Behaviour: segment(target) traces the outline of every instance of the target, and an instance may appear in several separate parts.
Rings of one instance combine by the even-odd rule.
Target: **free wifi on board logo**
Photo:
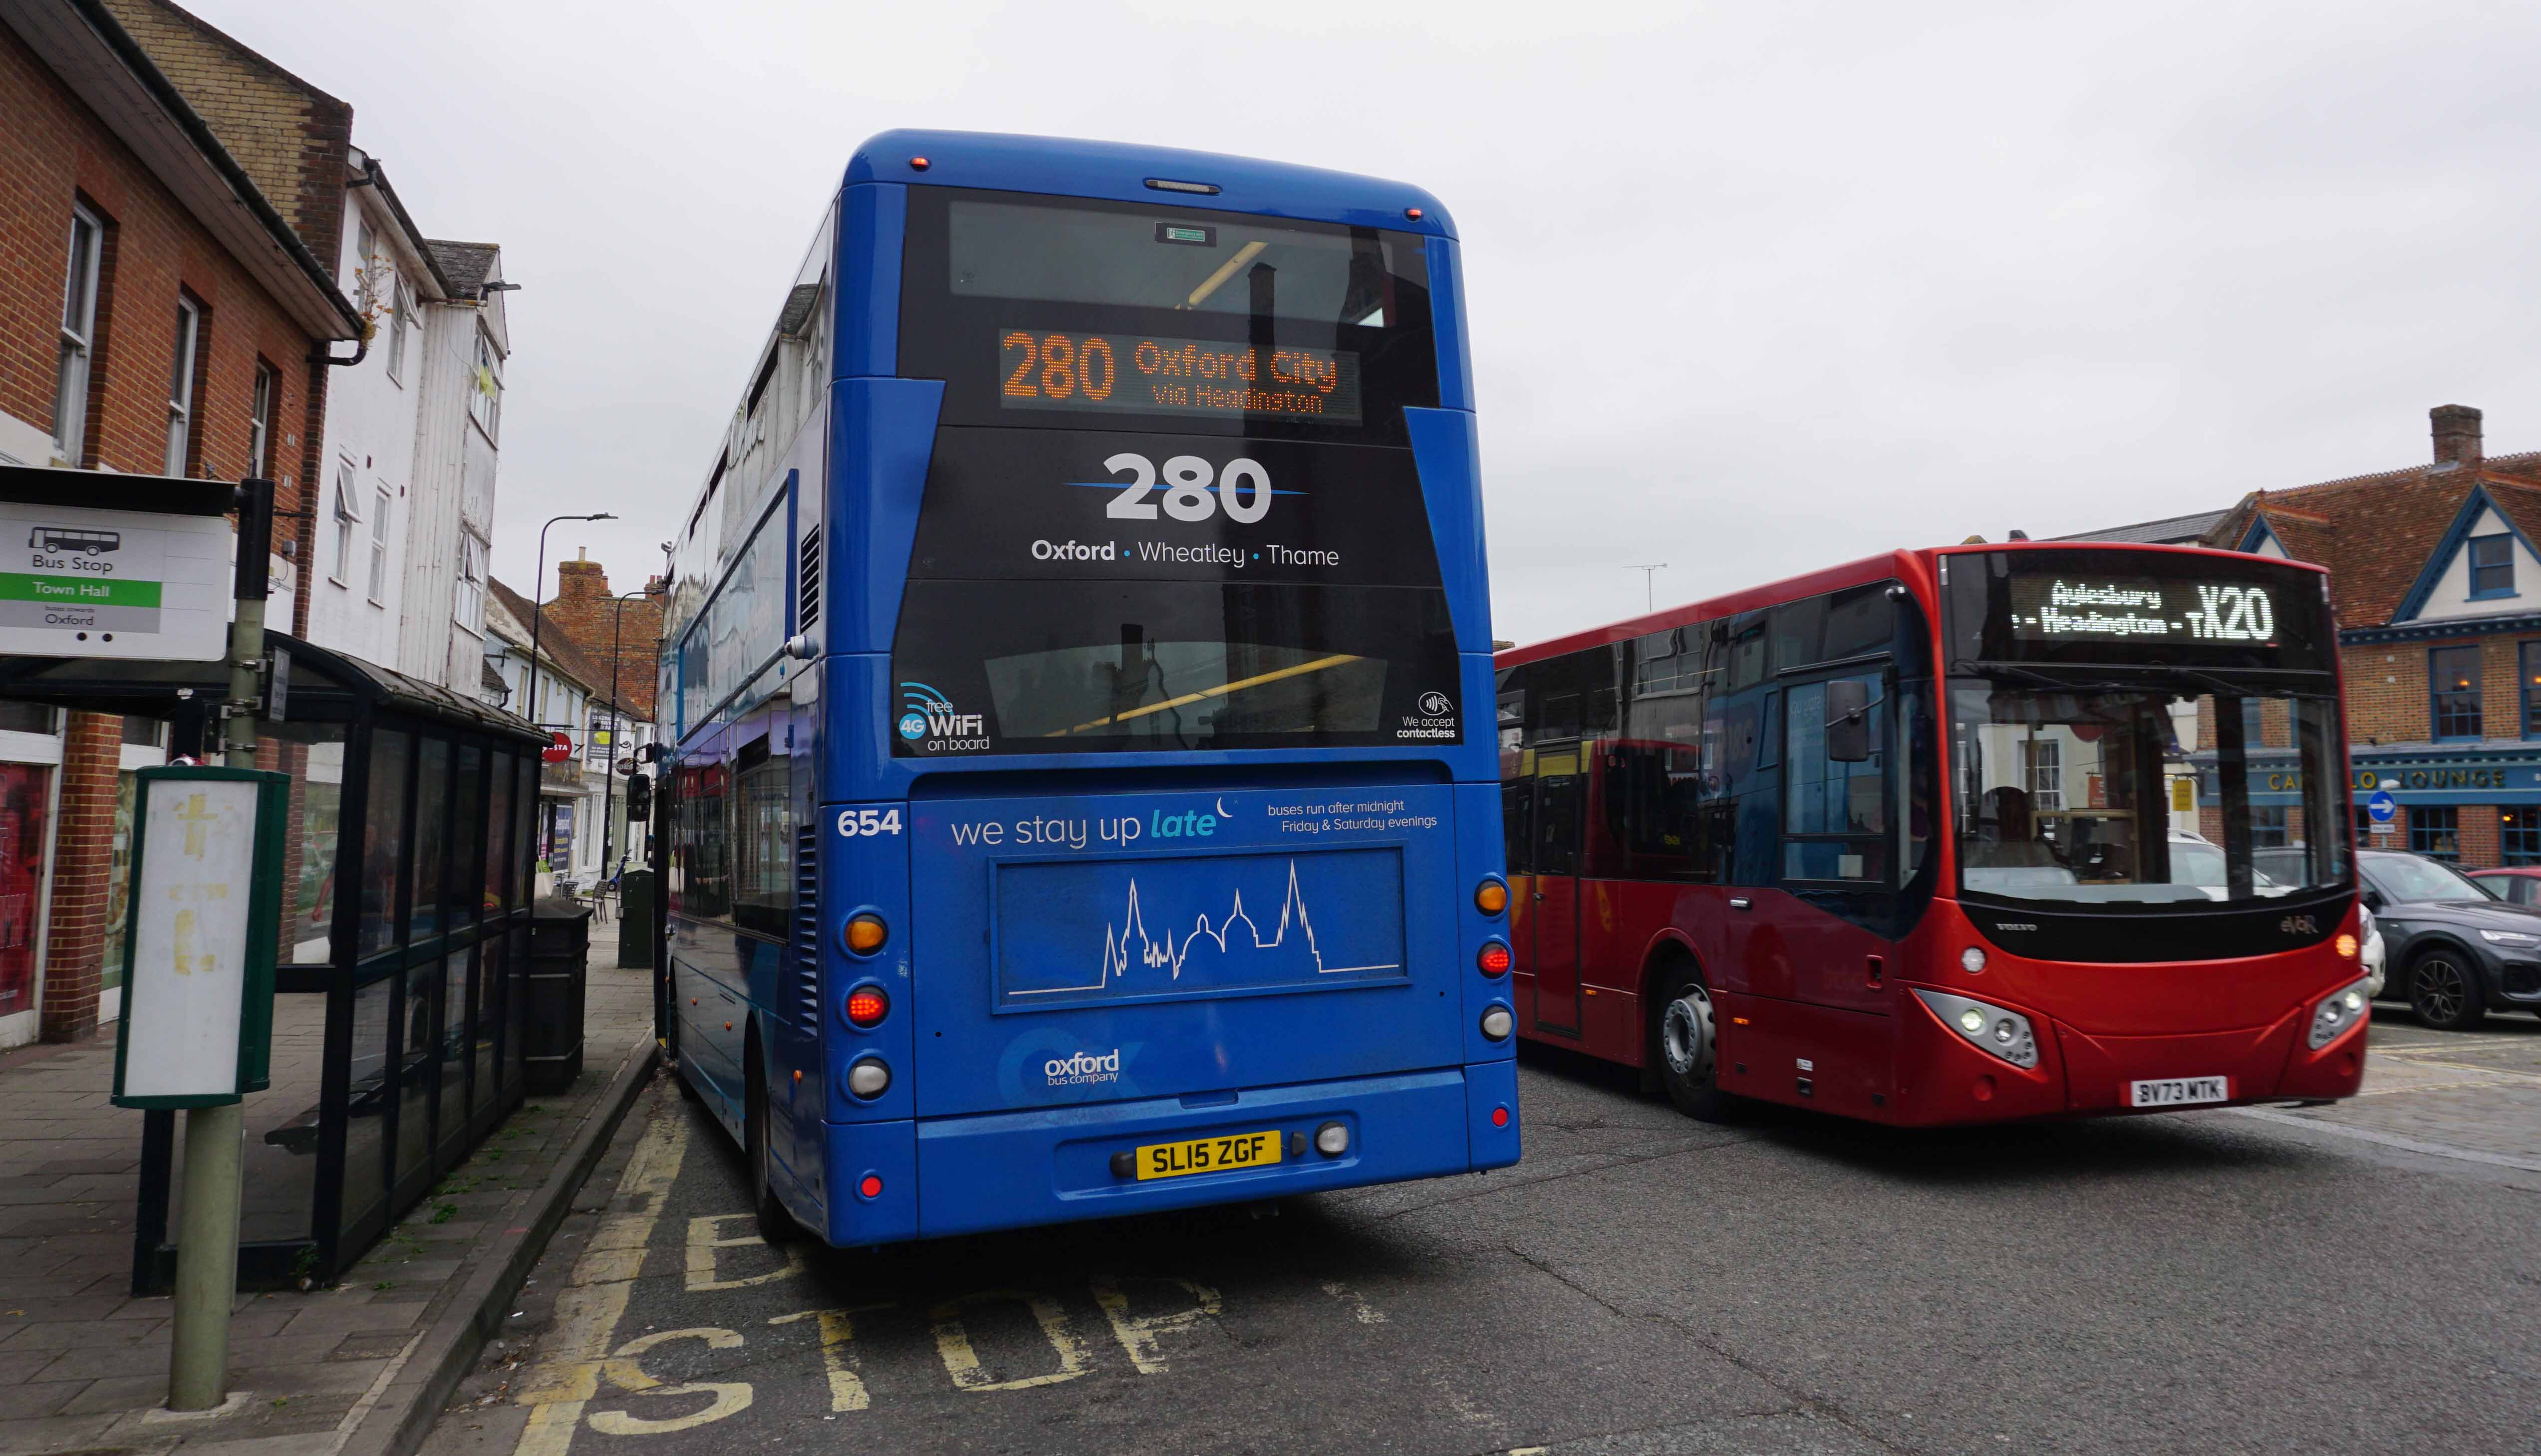
[[[950,696],[924,683],[903,681],[904,710],[898,720],[899,736],[924,753],[980,751],[988,748],[983,715],[960,712]]]

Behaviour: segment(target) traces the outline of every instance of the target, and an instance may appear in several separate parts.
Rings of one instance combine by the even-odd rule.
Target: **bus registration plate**
[[[1259,1131],[1141,1146],[1136,1149],[1136,1178],[1141,1181],[1277,1163],[1282,1159],[1282,1137],[1277,1130]]]
[[[2137,1080],[2129,1083],[2131,1106],[2138,1108],[2154,1108],[2224,1102],[2229,1100],[2228,1078],[2223,1076],[2203,1076],[2199,1077]]]

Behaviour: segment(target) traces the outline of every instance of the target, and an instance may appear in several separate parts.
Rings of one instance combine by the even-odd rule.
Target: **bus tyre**
[[[2476,967],[2467,955],[2439,945],[2420,956],[2413,964],[2409,982],[2408,1001],[2420,1019],[2432,1028],[2448,1031],[2466,1031],[2477,1027],[2483,1021],[2485,1008]]]
[[[1657,1015],[1653,1018],[1650,1059],[1671,1102],[1685,1115],[1706,1123],[1734,1122],[1744,1100],[1720,1090],[1716,1082],[1716,1027],[1713,1003],[1691,966],[1679,966],[1665,973]]]
[[[762,1066],[754,1047],[748,1073],[745,1138],[756,1222],[760,1237],[771,1247],[793,1242],[801,1232],[798,1224],[773,1192],[768,1131],[768,1111]]]

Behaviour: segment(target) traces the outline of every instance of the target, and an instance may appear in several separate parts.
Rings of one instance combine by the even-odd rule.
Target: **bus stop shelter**
[[[269,680],[257,725],[257,767],[287,772],[290,804],[270,1089],[248,1099],[240,1287],[289,1287],[327,1280],[346,1268],[524,1099],[525,994],[531,931],[532,831],[544,736],[471,697],[268,630]],[[169,720],[176,754],[217,750],[224,664],[62,658],[0,658],[0,698]],[[175,1275],[175,1190],[182,1187],[173,1112],[145,1112],[133,1285],[136,1293],[167,1292]]]

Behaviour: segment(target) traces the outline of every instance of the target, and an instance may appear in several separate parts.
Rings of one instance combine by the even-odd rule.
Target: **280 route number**
[[[1274,493],[1265,468],[1247,457],[1232,460],[1221,473],[1200,457],[1185,455],[1168,459],[1162,468],[1163,513],[1185,523],[1205,521],[1221,507],[1230,519],[1243,524],[1256,524],[1266,517]],[[1105,507],[1107,519],[1155,520],[1159,505],[1147,498],[1160,485],[1157,466],[1145,456],[1122,452],[1104,461],[1106,471],[1130,475],[1130,483]]]

